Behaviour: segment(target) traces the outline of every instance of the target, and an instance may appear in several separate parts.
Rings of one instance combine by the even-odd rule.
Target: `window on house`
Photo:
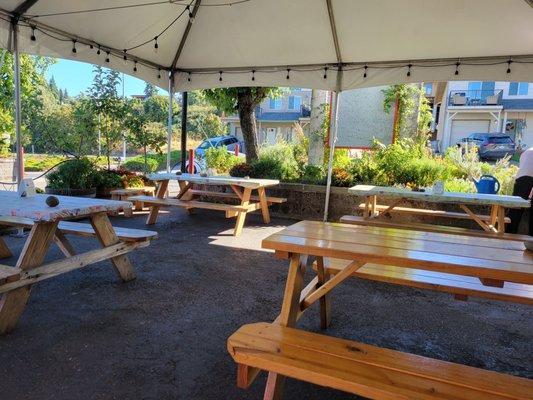
[[[511,82],[509,86],[509,94],[510,96],[521,95],[527,95],[528,93],[528,88],[529,84],[526,82]]]
[[[468,83],[468,96],[472,99],[484,99],[488,96],[494,95],[495,85],[495,81],[473,81]]]
[[[425,83],[424,86],[424,92],[426,96],[432,96],[433,92],[433,83],[429,82],[431,83]]]
[[[299,96],[289,96],[289,102],[288,106],[289,110],[297,110],[299,111],[301,107],[301,97]]]
[[[282,105],[282,101],[281,98],[275,98],[277,99],[270,98],[270,102],[269,107],[270,109],[277,110],[281,109]]]

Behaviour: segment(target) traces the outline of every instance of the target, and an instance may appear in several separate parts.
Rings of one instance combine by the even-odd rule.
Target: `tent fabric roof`
[[[20,5],[31,5],[20,17],[19,32],[21,52],[86,61],[133,74],[133,59],[138,60],[136,76],[167,89],[165,70],[175,71],[174,85],[177,90],[234,86],[296,86],[340,90],[397,83],[456,79],[531,80],[533,72],[533,8],[524,0],[222,0],[176,0],[172,1],[140,0],[93,0],[89,2],[85,0],[2,0],[0,7],[0,47],[10,48],[10,19]],[[194,23],[190,22],[187,4],[194,15]],[[30,40],[33,25],[37,41]],[[127,62],[123,62],[123,49],[127,49]],[[106,51],[110,51],[110,63],[106,62]],[[76,39],[76,55],[71,51]],[[506,72],[511,57],[511,73]],[[157,36],[158,50],[153,48]],[[457,61],[459,74],[455,75]],[[102,53],[96,54],[99,45]]]

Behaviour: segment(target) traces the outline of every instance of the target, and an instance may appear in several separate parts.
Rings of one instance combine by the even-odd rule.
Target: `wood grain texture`
[[[275,373],[316,384],[341,390],[372,399],[396,400],[400,399],[439,400],[531,400],[533,391],[533,381],[527,379],[391,350],[356,342],[303,331],[276,324],[258,323],[243,326],[228,339],[227,347],[230,354],[237,363],[271,371]]]
[[[233,185],[254,189],[261,187],[265,187],[274,186],[279,184],[279,180],[265,179],[249,179],[226,176],[213,176],[205,177],[195,174],[185,174],[177,175],[173,173],[158,173],[156,174],[150,174],[147,176],[150,180],[157,181],[171,180],[182,181],[199,184],[210,185]]]
[[[493,245],[493,249],[476,244],[474,238],[454,236],[456,240],[467,244],[452,244],[443,240],[439,234],[423,232],[319,222],[302,221],[264,239],[262,243],[263,248],[284,252],[343,259],[429,270],[526,284],[533,284],[533,253],[520,250],[509,249],[509,241],[489,239]],[[443,235],[448,241],[452,235]]]

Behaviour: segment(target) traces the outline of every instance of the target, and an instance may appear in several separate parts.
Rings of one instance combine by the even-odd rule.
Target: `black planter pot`
[[[45,193],[48,194],[66,196],[83,197],[92,198],[96,198],[96,188],[84,189],[53,189],[49,187],[45,187]]]

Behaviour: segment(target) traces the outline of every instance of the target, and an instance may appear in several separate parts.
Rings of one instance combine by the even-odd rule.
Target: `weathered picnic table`
[[[418,287],[420,280],[433,285],[435,290],[460,288],[463,294],[476,296],[486,294],[489,298],[533,304],[533,252],[526,251],[523,243],[495,238],[484,238],[378,227],[304,221],[295,224],[263,240],[262,248],[274,250],[277,256],[290,260],[288,274],[281,311],[274,323],[258,323],[243,326],[228,339],[228,351],[238,364],[238,387],[247,388],[261,370],[269,371],[264,399],[281,399],[285,376],[345,391],[372,399],[481,400],[533,399],[533,380],[508,375],[327,336],[294,329],[298,320],[312,304],[319,303],[322,329],[329,325],[331,316],[330,291],[351,277],[378,276],[393,266],[388,282]],[[316,258],[315,269],[316,275],[304,288],[304,279],[308,255]],[[330,262],[337,260],[336,264],[330,268]],[[490,289],[485,292],[480,286]]]
[[[156,232],[134,229],[114,228],[109,219],[107,213],[131,209],[131,202],[61,196],[57,196],[59,203],[56,207],[47,207],[45,200],[47,196],[43,195],[20,198],[16,192],[0,191],[0,226],[31,228],[15,266],[0,265],[0,334],[7,333],[14,328],[26,305],[32,284],[74,270],[105,260],[110,259],[119,277],[124,281],[129,281],[135,278],[134,270],[126,254],[135,249],[149,245],[151,239],[157,236]],[[101,249],[92,250],[79,254],[68,240],[65,234],[72,234],[88,237],[96,237],[102,245]],[[44,263],[45,256],[54,241],[67,258]],[[0,235],[0,258],[8,258],[13,255]],[[72,222],[68,219],[90,218],[90,223]]]
[[[403,213],[423,215],[435,217],[457,218],[470,219],[476,222],[484,231],[501,233],[505,233],[505,224],[511,221],[505,216],[507,208],[530,208],[530,201],[517,196],[483,194],[479,193],[465,193],[445,192],[441,194],[437,194],[430,190],[423,192],[409,190],[404,188],[366,185],[357,185],[348,189],[350,193],[365,197],[365,202],[358,206],[363,210],[363,218],[368,219],[377,218],[382,215],[393,213]],[[428,203],[444,203],[457,205],[465,212],[455,212],[418,208],[400,207],[399,204],[406,200],[420,201]],[[491,206],[491,215],[479,215],[472,211],[469,206]],[[376,202],[378,197],[394,199],[390,205],[380,205]]]
[[[193,174],[158,173],[147,175],[150,180],[158,182],[156,196],[131,196],[129,200],[142,202],[150,206],[150,212],[146,224],[152,224],[156,223],[160,206],[176,206],[186,208],[189,212],[196,208],[226,211],[226,217],[236,217],[236,223],[233,236],[238,236],[242,231],[247,213],[261,210],[264,223],[270,223],[269,205],[273,203],[282,203],[287,199],[277,197],[267,196],[265,188],[280,184],[278,180],[237,178],[228,176],[204,176]],[[201,197],[216,197],[236,199],[241,202],[237,205],[204,201],[197,199]],[[225,186],[231,188],[232,193],[193,189],[193,184],[211,186]],[[180,192],[176,197],[168,197],[167,193],[168,185],[170,180],[179,182]],[[252,195],[253,190],[257,191],[257,196]]]

